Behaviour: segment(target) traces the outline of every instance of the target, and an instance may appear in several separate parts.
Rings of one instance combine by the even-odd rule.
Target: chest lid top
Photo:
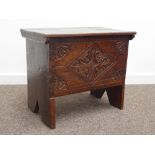
[[[40,38],[45,38],[66,37],[75,37],[92,36],[99,36],[116,35],[127,35],[131,36],[132,39],[136,33],[137,32],[130,31],[126,31],[113,29],[100,27],[74,27],[76,28],[71,27],[69,28],[35,28],[21,29],[22,36],[27,38],[34,39]]]

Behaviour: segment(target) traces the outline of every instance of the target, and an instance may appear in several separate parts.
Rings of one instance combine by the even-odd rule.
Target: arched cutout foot
[[[98,89],[96,90],[91,90],[90,93],[91,95],[97,98],[101,98],[103,95],[105,91],[105,89]]]
[[[37,100],[36,103],[36,104],[33,112],[36,113],[40,112],[39,111],[39,105]]]
[[[31,111],[35,113],[38,113],[39,111],[39,105],[38,100],[33,99],[35,98],[30,98],[29,96],[28,101],[28,106]]]

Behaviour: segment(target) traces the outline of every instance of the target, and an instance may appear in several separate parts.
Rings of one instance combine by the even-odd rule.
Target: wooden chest
[[[110,29],[100,28],[70,28],[36,29],[21,29],[21,33],[26,39],[27,63],[28,91],[28,104],[30,109],[34,112],[40,111],[41,116],[44,123],[51,128],[55,128],[55,97],[76,93],[90,90],[93,97],[101,98],[106,90],[108,95],[110,104],[123,110],[124,96],[124,91],[126,70],[128,51],[128,42],[135,36],[136,32],[130,32]]]

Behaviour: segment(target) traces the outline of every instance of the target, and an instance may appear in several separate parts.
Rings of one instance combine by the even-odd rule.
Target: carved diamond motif
[[[99,76],[104,74],[114,66],[116,62],[114,56],[110,53],[104,53],[101,48],[100,48],[98,44],[95,43],[91,45],[86,49],[85,49],[82,55],[81,55],[70,64],[69,64],[68,68],[74,72],[79,78],[87,82],[90,82],[96,80]]]

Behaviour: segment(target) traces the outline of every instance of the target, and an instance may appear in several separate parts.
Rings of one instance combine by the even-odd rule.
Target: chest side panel
[[[85,37],[81,38],[69,38],[53,39],[50,41],[49,54],[49,70],[51,75],[50,78],[50,96],[58,96],[84,91],[95,89],[102,87],[113,85],[124,82],[125,78],[126,70],[126,66],[128,50],[128,38],[124,37]]]

